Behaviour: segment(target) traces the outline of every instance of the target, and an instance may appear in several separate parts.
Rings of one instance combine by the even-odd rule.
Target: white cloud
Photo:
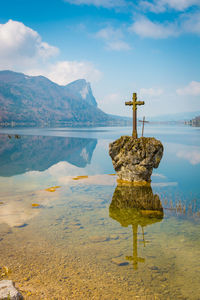
[[[147,1],[140,1],[140,3],[139,4],[142,9],[146,11],[150,11],[156,13],[164,12],[165,11],[165,7],[163,6],[162,1],[156,2],[152,2],[154,3]]]
[[[187,95],[196,96],[200,95],[200,82],[194,81],[191,82],[186,86],[182,88],[177,89],[176,92],[179,95]]]
[[[194,13],[192,14],[188,14],[183,16],[182,27],[183,32],[187,32],[196,34],[200,34],[200,13]]]
[[[130,46],[124,41],[123,40],[124,37],[122,31],[119,29],[114,29],[111,27],[106,27],[97,32],[95,36],[100,39],[104,40],[104,41],[106,45],[106,49],[111,50],[119,51],[124,50],[130,50]]]
[[[171,24],[169,23],[162,24],[157,22],[153,22],[147,18],[143,16],[141,16],[135,21],[129,29],[130,31],[135,33],[142,37],[155,38],[155,39],[160,38],[166,38],[171,36],[173,37],[178,35],[179,33],[179,31],[176,25],[172,23]]]
[[[141,88],[139,92],[139,95],[142,96],[158,97],[162,95],[163,94],[163,90],[159,88]]]
[[[42,39],[38,33],[20,22],[10,20],[4,24],[0,24],[0,69],[11,69],[16,67],[21,68],[43,62],[50,57],[55,55],[59,52],[58,48],[52,46],[47,43],[42,41]]]
[[[120,32],[122,31],[118,29],[114,29],[111,27],[107,27],[102,29],[98,32],[97,32],[96,36],[105,40],[109,40],[111,38],[117,39],[121,39],[123,36],[122,32]]]
[[[196,6],[195,5],[199,6],[200,4],[199,0],[163,0],[161,2],[163,1],[163,3],[171,8],[176,9],[174,10],[182,11],[192,6]],[[160,2],[158,0],[156,1]]]
[[[140,7],[146,10],[148,10],[157,13],[163,12],[167,10],[168,9],[173,9],[177,11],[183,11],[187,9],[192,6],[200,6],[200,4],[199,0],[155,0],[152,2],[147,1],[143,0],[145,1],[140,1]]]
[[[170,37],[176,37],[185,34],[195,34],[200,35],[200,12],[195,12],[197,13],[192,12],[194,13],[183,13],[178,16],[175,22],[163,22],[161,23],[153,21],[144,16],[138,16],[131,26],[129,27],[129,31],[134,33],[142,37],[152,38],[157,39],[162,39]]]
[[[9,69],[16,71],[23,72],[29,75],[42,75],[59,84],[63,84],[64,85],[74,80],[82,78],[93,82],[99,80],[101,76],[101,72],[95,68],[91,62],[83,61],[58,61],[54,63],[50,63],[50,58],[54,57],[58,54],[59,50],[58,48],[50,45],[42,40],[41,36],[35,31],[20,22],[10,20],[4,24],[0,24],[0,69]]]
[[[42,75],[49,78],[51,80],[61,85],[65,85],[68,83],[78,79],[83,78],[91,82],[95,82],[99,80],[101,77],[101,72],[97,69],[95,68],[91,62],[90,62],[68,61],[59,61],[54,64],[50,64],[45,67],[47,68],[35,69],[34,69],[27,71],[28,76],[29,75]]]
[[[112,8],[119,7],[123,6],[122,7],[127,5],[126,0],[65,0],[65,2],[67,2],[71,4],[78,5],[91,5],[99,7]]]

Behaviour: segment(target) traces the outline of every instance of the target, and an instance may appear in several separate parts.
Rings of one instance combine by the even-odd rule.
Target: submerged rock
[[[130,136],[122,136],[121,138],[109,144],[109,153],[112,159],[113,165],[116,172],[119,180],[142,184],[150,183],[153,169],[158,167],[163,155],[163,147],[162,143],[154,138],[143,137],[136,139]]]
[[[0,299],[6,299],[14,300],[23,299],[22,295],[17,291],[13,284],[12,280],[4,280],[0,281]]]
[[[121,258],[112,258],[111,262],[112,260],[112,264],[113,263],[119,266],[124,266],[129,265],[129,262],[128,262],[124,259],[120,257]]]

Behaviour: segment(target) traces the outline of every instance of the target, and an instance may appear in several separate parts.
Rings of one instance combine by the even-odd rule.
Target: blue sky
[[[140,99],[145,101],[145,106],[138,109],[139,115],[151,116],[156,115],[200,110],[200,0],[140,0],[134,1],[122,0],[14,0],[1,0],[0,5],[0,70],[8,69],[25,73],[31,75],[43,75],[57,83],[63,85],[80,78],[84,78],[91,83],[94,94],[100,108],[109,113],[131,116],[130,108],[124,106],[124,101],[130,100],[132,92],[137,92]]]

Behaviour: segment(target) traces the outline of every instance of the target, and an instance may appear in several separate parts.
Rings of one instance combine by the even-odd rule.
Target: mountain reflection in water
[[[143,228],[148,225],[150,225],[162,221],[164,214],[162,205],[160,199],[158,195],[154,195],[151,187],[144,187],[124,186],[118,185],[115,190],[112,199],[109,209],[109,213],[110,217],[114,219],[120,223],[122,227],[127,227],[132,224],[133,238],[133,256],[126,256],[126,260],[133,261],[133,269],[138,269],[138,263],[145,262],[145,259],[138,256],[138,242],[137,238],[139,224],[142,227],[144,247],[145,245],[144,233]]]
[[[4,176],[6,177],[24,173],[28,171],[43,171],[55,164],[61,161],[66,161],[78,167],[83,168],[91,162],[92,155],[97,143],[97,139],[83,138],[73,138],[69,137],[65,138],[60,137],[40,136],[22,136],[16,139],[16,136],[6,135],[0,135],[0,176]]]

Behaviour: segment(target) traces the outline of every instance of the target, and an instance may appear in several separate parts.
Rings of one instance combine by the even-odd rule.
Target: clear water
[[[200,129],[183,126],[154,126],[146,125],[145,136],[154,136],[162,141],[164,148],[164,155],[159,168],[153,171],[151,188],[118,187],[111,160],[108,154],[108,144],[122,135],[131,135],[131,128],[126,127],[73,128],[50,128],[46,129],[26,128],[0,129],[0,279],[11,278],[26,299],[200,299],[200,143]],[[163,211],[152,212],[151,206],[158,202]],[[149,206],[147,210],[136,208],[139,202]]]

